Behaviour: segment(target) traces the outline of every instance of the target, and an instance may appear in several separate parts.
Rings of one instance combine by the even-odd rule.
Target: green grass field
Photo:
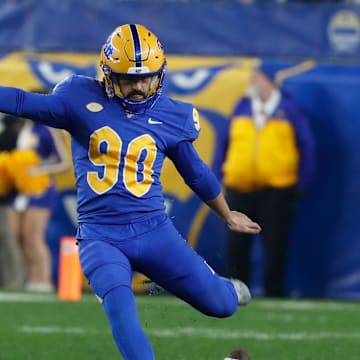
[[[200,314],[182,302],[171,296],[159,295],[148,296],[144,295],[137,297],[140,318],[154,348],[157,360],[222,360],[231,350],[241,347],[247,350],[252,360],[326,360],[333,359],[360,360],[360,303],[293,300],[287,301],[256,299],[246,307],[240,308],[235,316],[227,319],[213,319]],[[100,305],[91,294],[86,294],[80,303],[59,302],[55,295],[32,295],[21,293],[0,292],[0,360],[58,360],[121,359],[112,340],[107,322]]]

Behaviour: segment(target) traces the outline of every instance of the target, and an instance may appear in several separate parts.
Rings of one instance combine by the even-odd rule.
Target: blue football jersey
[[[70,132],[72,140],[72,154],[78,194],[78,221],[107,224],[121,224],[138,219],[151,212],[164,211],[164,202],[160,180],[160,174],[165,156],[182,141],[194,141],[198,136],[200,130],[198,113],[191,104],[175,100],[162,94],[152,108],[147,110],[144,114],[128,114],[116,99],[109,99],[106,95],[102,83],[87,77],[73,75],[57,85],[52,94],[42,95],[23,93],[24,99],[17,99],[16,112],[52,127],[62,128]],[[20,102],[22,110],[18,110]]]

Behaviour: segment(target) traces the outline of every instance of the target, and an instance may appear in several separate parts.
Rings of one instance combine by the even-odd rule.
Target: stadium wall
[[[281,7],[277,5],[247,6],[231,3],[216,4],[212,2],[147,2],[103,0],[100,5],[89,1],[78,2],[24,1],[6,2],[0,6],[0,49],[4,50],[0,58],[0,83],[30,89],[41,86],[50,87],[71,73],[99,76],[97,52],[104,39],[114,26],[124,22],[142,22],[159,34],[170,56],[164,91],[173,96],[194,103],[201,112],[202,133],[196,146],[203,157],[220,178],[220,168],[223,155],[222,142],[226,122],[237,99],[243,95],[248,79],[250,67],[260,62],[269,73],[285,72],[283,85],[297,100],[309,118],[316,138],[319,157],[319,173],[318,180],[297,206],[289,262],[288,294],[292,296],[325,298],[360,299],[360,209],[358,202],[360,191],[360,161],[359,140],[360,130],[358,96],[360,92],[360,71],[356,58],[359,54],[360,32],[359,7],[338,5],[301,7],[297,4]],[[170,162],[166,162],[163,174],[164,189],[169,213],[179,230],[219,273],[225,274],[226,228],[190,191],[177,176]],[[47,233],[54,260],[54,283],[57,277],[58,243],[61,236],[75,234],[74,189],[72,174],[68,173],[57,180],[61,196]],[[253,288],[256,294],[261,294],[262,249],[258,240],[253,253],[253,261],[255,266]],[[295,67],[301,71],[285,71]]]

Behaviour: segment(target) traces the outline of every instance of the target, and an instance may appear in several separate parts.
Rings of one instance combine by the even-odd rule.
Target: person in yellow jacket
[[[247,93],[235,106],[229,126],[225,160],[222,168],[224,185],[230,206],[238,209],[247,214],[261,225],[264,250],[264,296],[275,297],[282,297],[286,295],[286,281],[287,259],[289,245],[293,204],[299,193],[303,193],[314,180],[316,171],[316,159],[315,142],[308,120],[300,110],[293,99],[283,91],[262,71],[255,69],[252,73]],[[228,269],[230,277],[239,278],[247,283],[251,283],[251,250],[253,235],[229,232],[228,239]]]

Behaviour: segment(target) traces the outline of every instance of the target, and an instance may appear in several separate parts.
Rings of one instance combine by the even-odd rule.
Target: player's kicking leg
[[[236,310],[239,304],[244,305],[248,303],[251,298],[249,290],[246,285],[238,280],[227,279],[219,276],[213,270],[182,238],[173,225],[170,220],[168,220],[151,233],[144,235],[140,241],[142,242],[142,252],[138,260],[142,267],[137,270],[145,274],[159,285],[188,303],[200,311],[210,316],[221,317],[226,317],[232,315]]]

